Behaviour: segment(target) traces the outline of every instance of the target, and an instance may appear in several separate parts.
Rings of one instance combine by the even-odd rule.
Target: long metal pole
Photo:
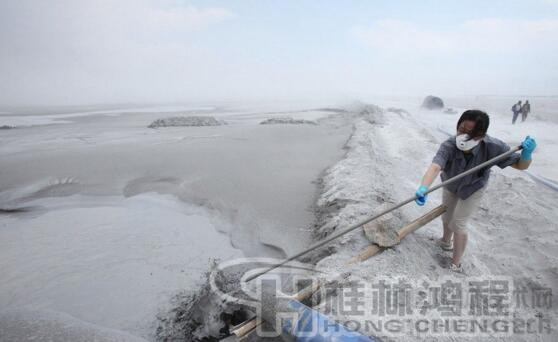
[[[323,240],[318,242],[307,249],[287,258],[283,261],[274,265],[259,273],[247,277],[246,281],[250,281],[270,271],[280,267],[318,248],[323,246],[352,231],[368,223],[417,199],[416,195],[390,207],[375,215],[351,226],[346,229],[334,234]],[[517,146],[504,153],[497,156],[443,182],[429,189],[425,193],[425,195],[456,181],[479,170],[491,165],[501,160],[522,149],[522,146]]]

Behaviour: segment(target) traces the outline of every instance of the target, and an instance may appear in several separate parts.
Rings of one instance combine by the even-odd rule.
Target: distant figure
[[[515,124],[516,121],[518,116],[522,109],[522,103],[523,102],[519,101],[513,106],[512,107],[511,111],[512,109],[513,115],[512,124]]]
[[[523,122],[525,121],[527,117],[531,110],[529,100],[526,100],[525,104],[521,107],[522,121]]]

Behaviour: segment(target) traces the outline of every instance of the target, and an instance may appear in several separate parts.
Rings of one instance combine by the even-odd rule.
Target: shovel
[[[391,247],[400,243],[400,237],[397,230],[401,225],[401,220],[396,216],[390,213],[389,213],[374,221],[364,224],[363,229],[365,235],[371,243],[376,244],[381,247]]]

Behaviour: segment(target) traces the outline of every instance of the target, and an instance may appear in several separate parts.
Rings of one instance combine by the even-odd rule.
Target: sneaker
[[[438,240],[438,245],[445,251],[452,251],[453,249],[453,244],[451,240],[448,242],[446,242],[441,239]]]
[[[456,265],[452,262],[451,262],[449,266],[449,269],[454,272],[459,273],[463,273],[463,268],[462,264]]]

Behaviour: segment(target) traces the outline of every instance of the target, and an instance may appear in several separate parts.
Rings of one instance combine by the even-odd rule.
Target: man
[[[515,124],[516,121],[518,116],[521,111],[522,107],[522,103],[520,99],[513,107],[512,105],[512,109],[513,115],[512,124]]]
[[[457,122],[456,134],[442,143],[431,164],[424,175],[420,186],[416,192],[416,204],[424,205],[427,197],[425,193],[440,172],[442,181],[449,179],[459,174],[499,155],[509,150],[509,146],[503,142],[488,135],[489,118],[487,114],[479,110],[466,110]],[[442,198],[442,203],[448,208],[442,216],[443,228],[443,237],[437,242],[443,250],[453,251],[452,263],[448,267],[453,271],[462,272],[461,259],[464,253],[468,239],[467,228],[467,221],[477,207],[481,199],[489,177],[490,170],[486,168],[444,187]],[[509,166],[521,170],[527,169],[531,163],[531,156],[536,146],[536,141],[528,136],[523,140],[521,153],[515,153],[500,161],[496,165],[501,168]]]
[[[522,118],[522,122],[524,122],[525,121],[527,117],[530,112],[530,105],[529,100],[526,100],[525,104],[521,107]]]

